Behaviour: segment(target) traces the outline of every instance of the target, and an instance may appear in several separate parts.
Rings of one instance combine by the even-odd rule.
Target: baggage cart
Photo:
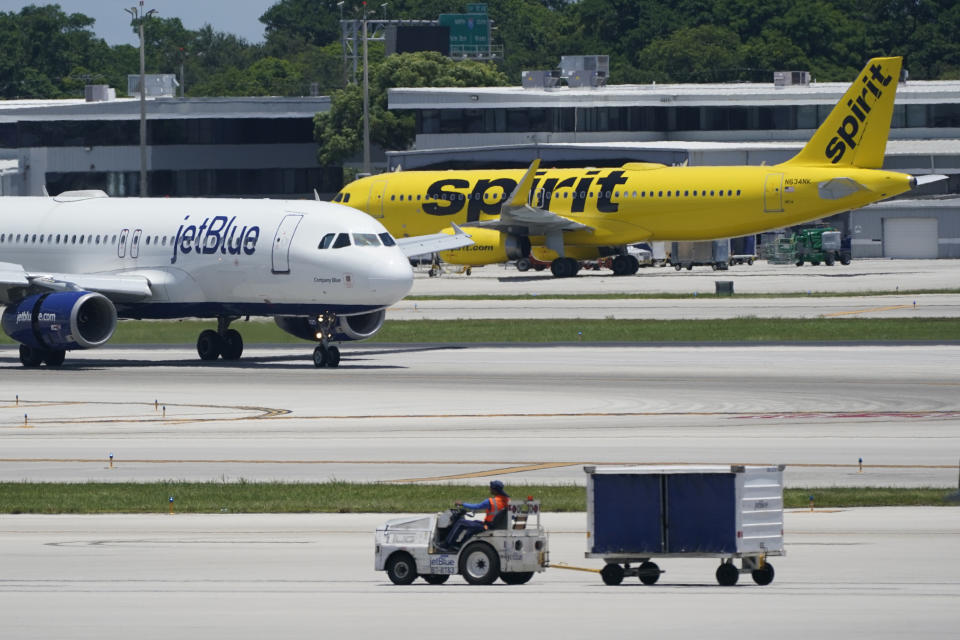
[[[783,466],[586,466],[588,537],[586,558],[602,558],[607,563],[600,575],[607,585],[618,585],[628,576],[637,577],[644,584],[651,585],[657,582],[662,572],[653,559],[702,557],[720,559],[715,575],[718,583],[725,586],[735,585],[741,573],[750,573],[757,584],[766,585],[773,581],[774,571],[767,557],[783,555]],[[733,563],[740,559],[740,568]]]

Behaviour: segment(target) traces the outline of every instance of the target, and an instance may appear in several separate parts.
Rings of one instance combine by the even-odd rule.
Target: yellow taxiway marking
[[[912,305],[895,305],[893,306],[881,307],[859,310],[855,310],[829,313],[827,314],[822,314],[821,317],[832,317],[848,315],[852,315],[869,313],[895,310],[907,308],[911,308]]]
[[[413,483],[478,478],[496,475],[501,475],[548,469],[574,466],[583,463],[569,462],[555,462],[551,463],[538,463],[526,465],[500,468],[468,473],[421,478],[411,478],[386,481],[392,483]]]

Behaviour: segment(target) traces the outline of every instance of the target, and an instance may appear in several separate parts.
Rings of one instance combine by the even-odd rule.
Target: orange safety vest
[[[507,497],[500,495],[490,497],[489,502],[489,506],[484,521],[485,527],[490,525],[493,521],[497,513],[502,510],[507,508],[509,500]]]

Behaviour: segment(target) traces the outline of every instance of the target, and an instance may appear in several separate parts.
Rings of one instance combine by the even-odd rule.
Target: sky
[[[157,9],[159,15],[166,18],[179,17],[186,28],[196,29],[209,22],[215,30],[234,34],[252,43],[262,42],[264,26],[258,18],[278,0],[144,0],[144,9]],[[130,25],[130,17],[123,8],[139,6],[139,0],[0,0],[0,12],[18,12],[24,7],[30,5],[59,4],[65,13],[81,13],[95,19],[93,31],[110,45],[125,44],[138,45]]]

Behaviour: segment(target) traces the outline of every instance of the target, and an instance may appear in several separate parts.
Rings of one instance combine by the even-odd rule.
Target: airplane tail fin
[[[872,58],[803,149],[784,164],[811,165],[836,165],[878,169],[882,167],[893,112],[894,100],[902,63],[902,57]]]

